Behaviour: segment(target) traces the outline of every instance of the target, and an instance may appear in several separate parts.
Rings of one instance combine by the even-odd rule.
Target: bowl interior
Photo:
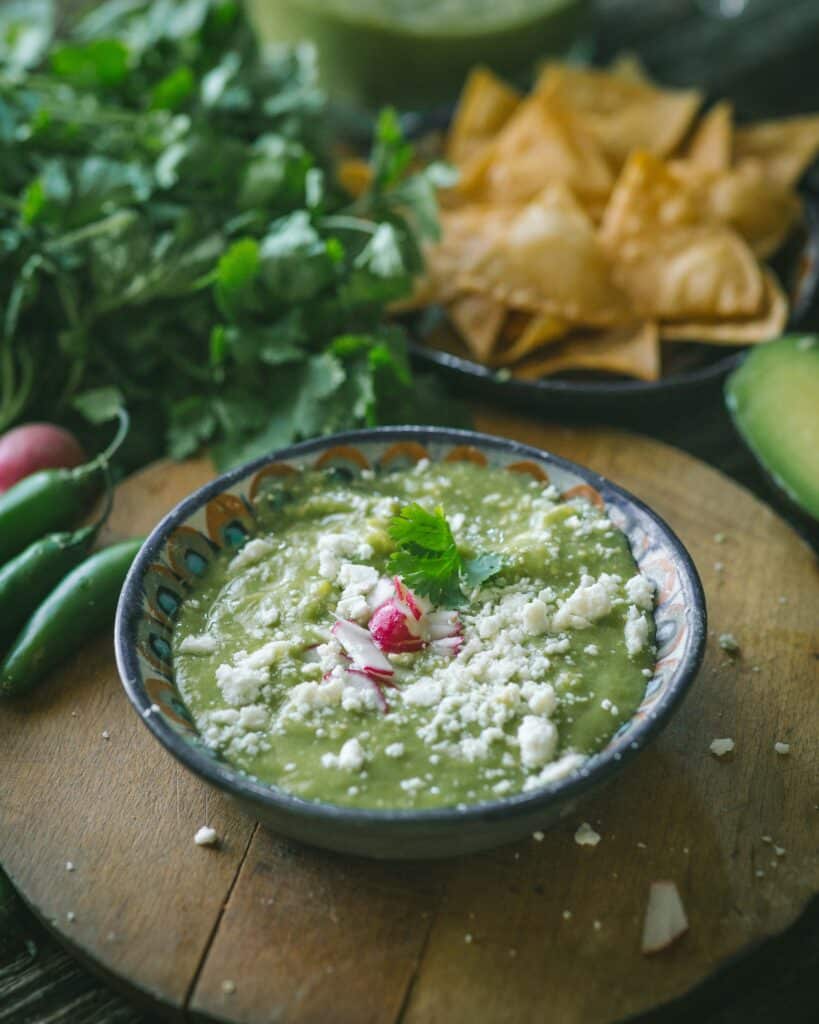
[[[588,760],[579,774],[587,778],[599,767],[639,748],[658,728],[684,692],[700,662],[705,632],[704,602],[698,576],[684,548],[664,522],[634,497],[600,476],[557,457],[517,443],[463,431],[417,428],[384,428],[305,443],[222,476],[183,501],[156,528],[138,556],[123,590],[116,625],[117,658],[123,681],[132,702],[161,742],[192,768],[224,788],[281,804],[318,807],[255,781],[226,763],[203,742],[173,677],[172,632],[181,607],[218,551],[238,548],[255,533],[254,498],[267,478],[318,468],[353,476],[368,468],[383,474],[412,465],[421,459],[474,462],[532,475],[545,486],[553,484],[566,500],[589,501],[606,510],[615,525],[625,533],[638,566],[655,584],[657,595],[655,613],[657,652],[655,669],[636,714],[619,729],[605,749]],[[344,808],[344,814],[375,817],[394,814],[431,818],[451,811],[355,811]],[[496,801],[530,800],[530,794]],[[571,779],[552,784],[551,791],[565,786]]]

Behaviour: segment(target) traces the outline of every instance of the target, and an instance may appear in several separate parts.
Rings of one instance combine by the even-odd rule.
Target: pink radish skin
[[[37,471],[50,468],[73,468],[87,461],[86,455],[76,438],[68,431],[49,423],[30,423],[15,428],[0,436],[0,494],[21,480]]]
[[[385,651],[397,653],[417,651],[422,649],[425,641],[418,635],[412,632],[410,626],[412,621],[401,607],[395,602],[389,601],[376,610],[369,622],[369,630],[377,646]]]

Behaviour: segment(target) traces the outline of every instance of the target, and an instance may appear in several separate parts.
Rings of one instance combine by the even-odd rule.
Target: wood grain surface
[[[0,708],[0,757],[5,777],[0,796],[0,860],[25,898],[74,950],[173,1016],[241,1022],[479,1022],[544,1020],[563,1023],[615,1021],[684,993],[728,958],[791,923],[819,885],[819,770],[815,744],[819,720],[819,575],[813,555],[770,510],[723,476],[673,449],[626,434],[553,428],[494,415],[478,417],[480,428],[537,444],[596,468],[656,507],[689,546],[705,582],[712,631],[705,666],[688,699],[665,733],[609,787],[543,839],[447,862],[389,864],[350,859],[280,841],[241,815],[225,797],[208,790],[159,747],[131,709],[116,678],[110,637],[101,637],[27,700]],[[155,465],[121,486],[107,538],[145,531],[170,507],[213,472],[207,461]],[[674,949],[648,960],[638,950],[648,884],[659,877],[677,881],[690,917],[691,931]],[[595,849],[574,844],[573,829],[587,819],[604,837]],[[207,821],[222,837],[214,850],[195,847],[192,834]],[[736,739],[735,753],[718,761],[707,748],[718,735]],[[726,630],[737,636],[742,652],[734,659],[720,649],[715,637]],[[777,740],[791,743],[790,755],[777,755],[772,747]]]

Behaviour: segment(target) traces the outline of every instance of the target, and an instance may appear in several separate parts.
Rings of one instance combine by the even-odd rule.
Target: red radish
[[[397,575],[393,580],[395,595],[376,608],[368,624],[369,630],[379,648],[389,653],[402,653],[419,651],[431,643],[441,650],[457,655],[461,645],[460,636],[462,629],[457,611],[443,609],[433,612],[431,603],[426,599],[415,594]]]
[[[385,651],[396,653],[418,651],[424,647],[424,640],[417,632],[417,623],[398,602],[388,601],[376,610],[369,622],[369,630],[377,646]]]
[[[72,468],[87,462],[85,453],[76,438],[67,430],[48,423],[33,423],[20,426],[7,432],[0,437],[0,493],[4,492],[16,483],[35,472],[46,468]]]
[[[645,918],[642,939],[642,952],[647,955],[653,954],[668,948],[671,944],[688,930],[688,920],[676,884],[672,881],[658,881],[651,884]]]

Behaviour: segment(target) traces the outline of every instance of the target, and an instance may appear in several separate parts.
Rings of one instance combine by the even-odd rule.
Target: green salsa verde
[[[639,705],[654,664],[653,586],[637,569],[625,537],[600,510],[581,500],[562,503],[555,490],[527,475],[472,464],[422,461],[412,469],[353,477],[331,471],[311,471],[277,479],[256,499],[259,533],[238,552],[220,552],[183,608],[174,633],[174,664],[178,685],[206,742],[250,776],[309,800],[367,808],[422,808],[463,805],[530,790],[576,771],[588,755],[600,749]],[[442,505],[463,558],[491,552],[503,560],[499,573],[467,594],[460,608],[438,608],[388,575],[387,562],[395,546],[388,529],[392,517],[413,501],[430,511]]]

